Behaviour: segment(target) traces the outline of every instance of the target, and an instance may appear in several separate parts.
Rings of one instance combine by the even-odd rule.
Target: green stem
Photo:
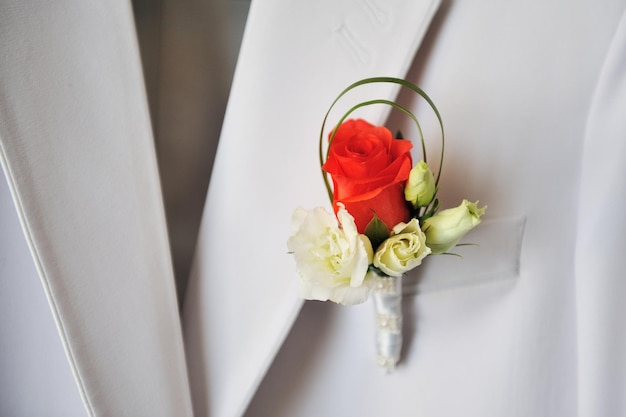
[[[346,112],[339,121],[333,131],[329,139],[329,145],[326,154],[326,158],[328,157],[328,153],[338,127],[345,121],[349,115],[359,108],[376,104],[385,104],[393,107],[401,111],[411,118],[415,123],[419,133],[421,142],[424,161],[426,162],[426,153],[425,142],[422,130],[418,120],[412,112],[404,106],[392,101],[384,99],[375,99],[368,101],[359,103]]]

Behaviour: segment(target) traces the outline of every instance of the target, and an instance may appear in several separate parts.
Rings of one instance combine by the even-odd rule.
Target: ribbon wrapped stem
[[[393,277],[385,276],[374,273],[374,277],[375,283],[373,291],[373,300],[375,309],[377,361],[379,365],[385,369],[388,373],[394,370],[399,360],[402,347],[402,277]]]

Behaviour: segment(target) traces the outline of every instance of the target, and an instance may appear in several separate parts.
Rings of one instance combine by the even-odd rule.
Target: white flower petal
[[[394,227],[392,236],[385,240],[379,247],[374,257],[373,264],[387,275],[397,277],[420,265],[423,259],[431,253],[431,249],[426,245],[426,238],[424,232],[420,229],[419,224],[416,219],[412,219],[408,224],[400,224]]]
[[[289,250],[294,256],[301,279],[301,296],[306,299],[321,300],[329,300],[344,304],[352,304],[365,301],[369,292],[369,287],[364,284],[367,271],[372,259],[372,251],[371,244],[365,236],[359,235],[353,217],[341,206],[338,212],[339,222],[334,215],[321,208],[310,210],[296,210],[293,217],[295,228],[294,233],[288,240],[287,245]]]

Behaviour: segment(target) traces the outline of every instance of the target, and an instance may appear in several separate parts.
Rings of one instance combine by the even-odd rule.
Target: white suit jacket
[[[40,275],[70,367],[59,366],[60,344],[46,352],[49,386],[29,385],[38,370],[16,359],[38,357],[18,348],[2,350],[2,392],[22,395],[2,397],[0,415],[30,415],[23,387],[36,388],[48,415],[132,416],[339,415],[611,416],[624,414],[625,356],[623,257],[625,222],[618,221],[626,199],[621,177],[624,172],[624,48],[626,36],[622,2],[533,2],[506,6],[478,1],[444,3],[429,28],[438,3],[370,0],[303,4],[258,0],[252,4],[216,157],[190,280],[183,300],[181,332],[149,120],[129,5],[121,3],[98,7],[72,1],[42,8],[22,2],[2,5],[0,135],[2,163],[10,187],[2,189],[3,217],[14,228],[19,217],[25,235],[3,233],[2,283],[14,294],[22,280]],[[295,267],[284,246],[292,209],[326,204],[314,150],[321,117],[334,95],[349,82],[368,75],[406,75],[433,96],[444,117],[448,141],[442,188],[443,202],[451,206],[463,196],[489,204],[488,222],[472,236],[482,247],[466,252],[462,265],[436,259],[423,266],[415,296],[406,298],[407,340],[401,365],[393,375],[382,375],[373,362],[371,305],[348,308],[308,302],[291,328],[302,302],[297,299]],[[25,304],[42,311],[43,297],[26,285],[20,302],[3,293],[3,335],[30,341],[53,340],[37,332],[25,337],[17,329],[31,327],[10,314]],[[383,123],[386,111],[373,108],[366,116]],[[403,120],[392,114],[388,122],[410,132]],[[70,368],[78,390],[67,392]],[[388,88],[375,94],[391,98],[398,92]],[[413,97],[401,94],[398,99],[414,107]],[[6,203],[9,188],[17,211]],[[69,400],[56,402],[55,388]],[[25,260],[28,243],[34,264]]]

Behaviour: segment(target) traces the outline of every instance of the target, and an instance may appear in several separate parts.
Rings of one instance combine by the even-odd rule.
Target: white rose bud
[[[431,202],[435,194],[435,184],[434,177],[432,172],[424,161],[420,161],[411,170],[404,190],[405,196],[405,200],[411,202],[414,207],[425,207]]]
[[[408,224],[404,223],[400,223],[394,227],[389,238],[384,241],[379,247],[374,256],[373,264],[383,272],[389,276],[397,277],[421,264],[422,260],[432,252],[426,245],[426,239],[417,219],[412,219]]]
[[[487,207],[478,208],[477,203],[472,203],[467,200],[464,200],[458,207],[444,210],[425,220],[422,226],[426,236],[426,243],[432,250],[432,254],[439,254],[444,253],[457,244],[464,235],[481,222],[480,218],[484,213]]]
[[[300,293],[304,299],[325,301],[329,300],[346,305],[362,303],[367,299],[370,289],[371,279],[365,279],[373,256],[372,246],[367,236],[358,233],[353,217],[341,205],[336,216],[320,207],[310,211],[299,208],[294,213],[292,223],[294,233],[288,240],[287,245],[290,252],[294,255],[301,280]]]

